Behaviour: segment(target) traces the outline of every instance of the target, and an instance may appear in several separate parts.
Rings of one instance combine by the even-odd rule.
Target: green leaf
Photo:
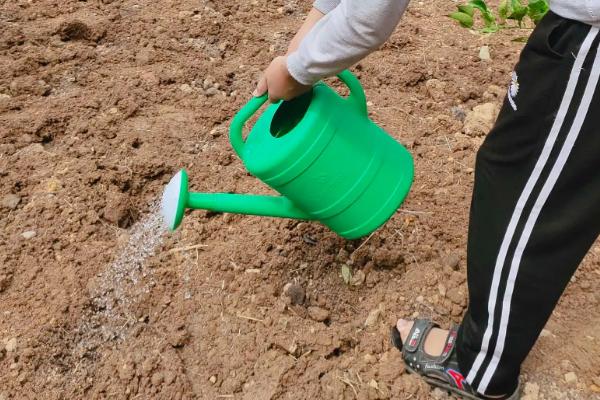
[[[495,33],[499,31],[500,29],[501,28],[497,25],[494,25],[480,29],[481,33]]]
[[[500,18],[504,20],[507,19],[507,18],[511,11],[510,12],[510,7],[509,0],[502,0],[499,5],[498,8],[498,13]]]
[[[545,0],[530,0],[528,7],[528,15],[532,21],[536,24],[545,16],[549,9],[548,2]]]
[[[515,20],[521,22],[523,18],[527,15],[528,8],[524,6],[523,6],[520,0],[511,0],[511,4],[512,12],[508,15],[507,19],[510,19]]]
[[[459,22],[463,27],[468,28],[472,28],[473,26],[473,17],[465,13],[461,12],[455,12],[450,14],[449,13],[449,17]]]
[[[341,268],[341,274],[344,281],[348,286],[352,280],[352,272],[349,266],[344,264]]]
[[[484,22],[486,28],[492,28],[496,26],[496,19],[488,7],[484,0],[470,0],[468,4],[477,9],[481,12]]]
[[[481,0],[470,0],[468,4],[478,9],[483,13],[488,13],[490,12],[485,1]]]
[[[472,5],[466,4],[464,5],[458,5],[457,7],[459,11],[472,17],[473,17],[474,13],[474,8]]]

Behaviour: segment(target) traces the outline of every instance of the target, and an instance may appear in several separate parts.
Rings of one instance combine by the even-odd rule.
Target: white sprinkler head
[[[186,207],[188,191],[188,177],[186,172],[182,169],[171,179],[165,188],[162,196],[161,207],[160,211],[164,221],[170,230],[175,230],[180,224]]]

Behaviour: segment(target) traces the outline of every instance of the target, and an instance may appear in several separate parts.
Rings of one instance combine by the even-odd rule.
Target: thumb
[[[260,79],[253,93],[253,96],[257,97],[261,96],[266,93],[268,89],[266,77],[263,74]]]

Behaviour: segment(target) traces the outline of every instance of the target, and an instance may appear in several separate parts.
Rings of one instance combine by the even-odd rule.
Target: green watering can
[[[355,239],[370,234],[387,221],[399,207],[408,193],[413,180],[414,168],[412,158],[407,150],[368,118],[365,94],[357,78],[348,71],[343,71],[337,76],[350,88],[350,95],[345,99],[321,81],[311,91],[295,99],[268,105],[244,141],[242,133],[244,124],[268,100],[266,96],[252,98],[234,117],[230,127],[231,144],[249,172],[282,195],[270,196],[217,193],[194,193],[188,191],[188,177],[184,170],[179,171],[171,180],[164,191],[161,211],[169,228],[173,230],[179,226],[186,208],[245,214],[319,221],[344,238]]]

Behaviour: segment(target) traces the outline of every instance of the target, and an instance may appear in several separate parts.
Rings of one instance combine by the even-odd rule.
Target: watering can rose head
[[[220,193],[189,193],[187,174],[183,170],[177,173],[165,188],[162,205],[162,213],[169,228],[174,229],[180,224],[186,208],[192,208],[277,217],[318,220],[343,237],[353,239],[369,234],[387,221],[400,205],[408,193],[413,179],[413,161],[407,150],[368,118],[365,95],[359,82],[348,70],[337,75],[350,88],[350,96],[342,97],[324,83],[319,83],[309,92],[293,100],[271,104],[266,108],[244,140],[242,133],[244,124],[267,100],[266,96],[251,99],[235,116],[230,126],[230,138],[232,146],[250,172],[282,196],[266,196]]]

